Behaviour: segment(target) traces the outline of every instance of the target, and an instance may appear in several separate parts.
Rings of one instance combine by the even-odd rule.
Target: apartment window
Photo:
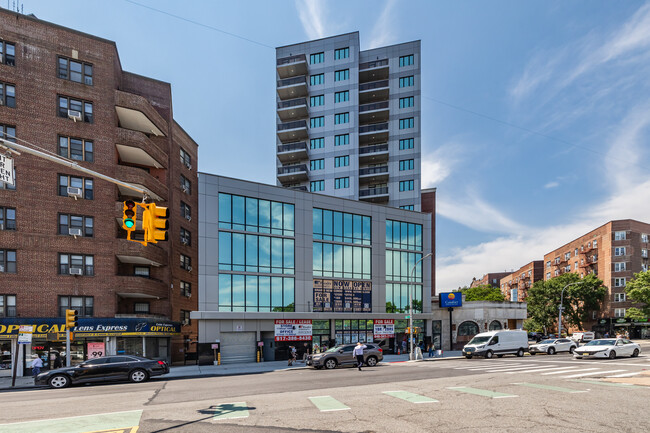
[[[84,178],[66,175],[59,174],[59,188],[58,195],[66,197],[68,196],[68,187],[78,188],[82,191],[84,200],[92,200],[94,197],[94,189],[93,180],[89,178]]]
[[[16,212],[15,208],[4,207],[0,207],[0,230],[16,230]]]
[[[349,69],[343,69],[345,70],[341,70],[335,71],[334,78],[335,76],[335,81],[344,81],[349,79]]]
[[[412,53],[411,55],[401,56],[399,58],[399,65],[400,67],[409,66],[414,64],[414,56]]]
[[[414,159],[410,159],[406,160],[400,160],[399,163],[399,170],[402,171],[413,170],[414,168]]]
[[[180,285],[181,295],[186,297],[190,297],[192,293],[191,287],[191,283],[183,281],[180,281]]]
[[[412,138],[408,138],[406,139],[400,139],[399,142],[399,148],[400,150],[413,149],[414,147],[414,139]]]
[[[2,124],[0,124],[0,138],[3,138],[7,140],[7,141],[16,142],[16,127]]]
[[[614,287],[625,287],[626,283],[626,278],[614,278]]]
[[[310,105],[311,107],[320,106],[324,105],[325,101],[324,100],[324,95],[320,95],[316,96],[311,96],[310,99]]]
[[[324,191],[324,180],[320,180],[316,181],[311,181],[310,184],[310,190],[311,192],[315,192]]]
[[[349,123],[349,113],[347,112],[345,113],[343,113],[335,114],[335,124],[342,124]]]
[[[399,87],[402,88],[406,87],[410,87],[414,86],[414,76],[406,76],[408,77],[403,77],[399,78]]]
[[[335,92],[334,97],[334,102],[336,103],[345,102],[349,100],[349,91],[345,91]]]
[[[17,271],[16,250],[8,250],[0,249],[0,272],[9,273],[16,273]]]
[[[191,257],[184,255],[185,254],[180,254],[180,267],[185,270],[187,271],[191,271],[192,270],[191,263]]]
[[[335,167],[342,167],[349,166],[349,157],[347,154],[346,156],[334,157]]]
[[[94,276],[94,256],[90,255],[75,254],[59,253],[59,274],[64,275],[79,275],[79,274],[87,276]]]
[[[413,96],[409,97],[399,98],[399,108],[406,108],[413,107],[414,105],[414,97]]]
[[[560,257],[556,257],[554,260],[554,264],[556,264],[556,265],[560,263]]]
[[[312,171],[316,170],[320,170],[324,169],[324,159],[313,159],[315,160],[310,160],[310,170]]]
[[[575,248],[574,253],[574,257],[577,257],[578,255],[578,248]]]
[[[187,219],[185,220],[191,221],[191,207],[187,204],[185,202],[181,201],[180,206],[180,215],[181,217]]]
[[[0,82],[0,105],[4,105],[11,108],[15,108],[16,104],[16,94],[15,85],[13,84]]]
[[[6,295],[0,294],[0,317],[17,317],[16,304],[16,295]]]
[[[186,326],[191,325],[190,311],[188,310],[181,310],[180,313],[180,320],[183,326]]]
[[[94,312],[94,298],[89,296],[59,296],[59,317],[65,317],[65,310],[70,309],[77,310],[79,317],[92,317]]]
[[[81,116],[81,120],[88,123],[93,123],[93,106],[92,102],[84,101],[63,96],[58,96],[58,111],[59,117],[66,118],[70,116]]]
[[[560,274],[559,270],[557,268],[554,272],[554,276],[559,276]]]
[[[324,84],[324,73],[322,73],[318,74],[310,75],[310,84],[311,86]]]
[[[643,263],[641,264],[642,272],[647,272],[649,268],[649,265],[647,263]]]
[[[564,271],[566,272],[570,272],[571,271],[571,267],[572,266],[568,265],[564,267]]]
[[[317,149],[324,148],[324,138],[322,137],[320,138],[316,138],[310,139],[310,149]]]
[[[644,258],[648,258],[648,250],[646,249],[641,249],[641,257]]]
[[[88,237],[94,237],[94,221],[93,217],[67,214],[58,214],[58,235],[70,235],[73,233],[80,233],[79,236]]]
[[[626,262],[616,262],[618,263],[614,263],[614,271],[617,272],[625,271],[626,269]]]
[[[349,57],[349,47],[344,47],[346,48],[335,49],[334,54],[334,56],[335,60],[339,60],[344,59]]]
[[[191,246],[191,232],[181,227],[180,232],[180,240],[181,244],[188,246]]]
[[[625,240],[626,238],[626,232],[624,231],[617,231],[615,232],[614,233],[614,240]]]
[[[594,240],[593,243],[593,248],[597,248],[598,242],[597,244],[597,240]]]
[[[93,68],[92,64],[81,62],[63,57],[59,56],[58,61],[58,76],[59,78],[89,85],[93,85]]]
[[[324,61],[324,52],[319,52],[321,53],[310,54],[310,64],[316,64],[323,63]]]
[[[134,269],[134,276],[149,278],[150,276],[150,269],[149,267],[141,266],[135,266]]]
[[[550,272],[546,274],[546,278],[547,280],[551,278],[551,274]]]
[[[344,177],[340,178],[335,178],[335,189],[340,189],[349,188],[349,177]]]
[[[626,294],[624,293],[614,293],[614,302],[625,302],[626,300]]]
[[[546,268],[550,268],[551,266],[551,261],[547,261],[546,264]]]
[[[648,235],[648,234],[643,233],[645,234],[641,234],[641,242],[647,243],[649,238]]]
[[[191,169],[191,157],[189,153],[182,148],[180,148],[180,161],[186,168]]]
[[[568,252],[564,254],[564,260],[569,260],[571,256],[571,254],[572,253]]]
[[[180,177],[180,187],[182,191],[188,194],[191,194],[191,183],[185,176],[181,174]]]
[[[617,256],[622,256],[626,255],[626,248],[624,247],[615,247],[614,250],[614,255]]]
[[[334,141],[335,146],[348,145],[349,143],[349,134],[342,134],[340,135],[336,135],[335,138],[335,143]]]
[[[74,160],[79,161],[93,162],[94,160],[93,141],[64,136],[59,136],[58,153],[60,156]]]
[[[399,128],[400,130],[405,129],[409,129],[414,127],[414,118],[406,118],[404,119],[400,119],[399,122]]]
[[[405,210],[414,210],[414,205],[400,205],[399,208]]]
[[[399,184],[399,191],[410,191],[414,190],[414,180],[407,180],[405,181],[400,181]]]
[[[149,314],[150,310],[150,306],[149,302],[135,302],[133,305],[134,309],[134,313],[138,314]]]
[[[574,270],[577,270],[578,268],[578,264],[577,260],[574,264]]]
[[[625,317],[626,311],[626,309],[624,308],[616,308],[614,311],[614,316],[617,318],[621,318]]]
[[[323,127],[325,124],[324,116],[318,116],[320,117],[316,117],[310,118],[310,128],[314,128]]]
[[[4,64],[10,66],[15,66],[15,44],[0,40],[0,64]]]

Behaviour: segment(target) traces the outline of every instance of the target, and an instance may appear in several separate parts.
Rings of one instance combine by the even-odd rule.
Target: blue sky
[[[24,0],[25,12],[54,23],[116,41],[123,69],[172,83],[175,118],[200,145],[200,171],[274,184],[275,110],[274,47],[359,30],[362,49],[418,39],[422,40],[423,186],[438,188],[437,243],[437,291],[449,291],[487,273],[515,269],[611,219],[633,218],[650,223],[650,176],[648,150],[650,131],[650,3],[631,1],[383,1],[177,1],[145,0],[77,1]]]

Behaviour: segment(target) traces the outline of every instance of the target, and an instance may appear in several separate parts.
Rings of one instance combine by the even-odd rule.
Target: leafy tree
[[[650,271],[635,273],[633,279],[627,282],[625,290],[628,298],[633,301],[644,304],[641,308],[629,308],[626,312],[626,317],[644,319],[650,315]]]
[[[493,287],[489,285],[483,285],[474,287],[471,288],[463,289],[462,292],[465,296],[465,301],[505,301],[505,298],[498,287]]]
[[[387,302],[386,303],[386,313],[397,313],[398,311],[396,305],[389,301]]]
[[[642,309],[641,309],[633,307],[626,309],[626,312],[625,317],[631,319],[632,321],[639,322],[644,322],[646,321],[648,317],[644,312]]]

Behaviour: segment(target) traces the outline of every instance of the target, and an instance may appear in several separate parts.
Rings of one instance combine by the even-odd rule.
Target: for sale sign
[[[20,325],[19,330],[18,340],[18,344],[31,344],[33,335],[34,327],[33,325]]]
[[[277,319],[275,322],[275,341],[308,341],[312,340],[312,320],[303,319]]]
[[[8,184],[9,185],[14,186],[15,184],[13,164],[13,159],[4,155],[0,154],[0,181]]]
[[[395,336],[394,327],[394,319],[374,319],[374,330],[373,334],[375,339],[388,338],[392,338]]]

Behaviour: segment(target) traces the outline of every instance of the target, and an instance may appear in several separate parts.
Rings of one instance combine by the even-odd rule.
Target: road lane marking
[[[429,397],[424,396],[405,391],[384,391],[383,393],[387,395],[401,399],[409,402],[417,404],[428,403],[437,403],[438,401]]]
[[[555,368],[541,367],[536,367],[525,370],[517,369],[517,370],[509,372],[506,373],[508,374],[529,373],[538,373],[542,372],[555,370]]]
[[[583,393],[588,392],[583,390],[577,390],[566,388],[554,386],[545,385],[530,383],[522,382],[524,383],[512,383],[515,385],[525,386],[528,387],[555,391],[569,393]]]
[[[639,372],[627,373],[620,374],[608,376],[605,377],[612,378],[617,378],[630,377],[635,376],[641,374],[640,370]]]
[[[621,387],[636,388],[645,388],[647,387],[626,383],[618,383],[602,381],[597,380],[581,379],[574,379],[576,380],[572,380],[572,382],[584,383],[600,385],[607,386]]]
[[[506,372],[510,371],[512,372],[516,372],[520,370],[535,369],[542,369],[550,367],[555,367],[555,365],[545,366],[535,366],[527,365],[525,366],[519,366],[512,368],[506,368],[495,370],[490,370],[487,372]]]
[[[515,367],[522,367],[525,365],[521,364],[506,365],[500,364],[496,364],[498,365],[488,365],[478,366],[466,367],[465,369],[472,371],[477,370],[498,369],[507,369]]]
[[[39,432],[58,433],[82,433],[91,431],[112,430],[116,431],[137,428],[142,414],[142,410],[133,410],[135,411],[118,412],[51,419],[4,424],[0,424],[0,431],[4,432],[19,433]]]
[[[210,409],[214,411],[213,420],[222,420],[227,419],[229,420],[249,417],[248,407],[246,402],[234,402],[230,403],[224,403],[210,407]]]
[[[314,397],[309,397],[309,400],[322,412],[338,411],[347,410],[351,408],[330,396],[318,396]]]
[[[514,395],[503,393],[486,390],[468,387],[447,387],[447,389],[453,390],[466,393],[487,397],[494,398],[508,398],[519,397],[516,395]]]
[[[579,370],[580,371],[585,371],[598,370],[598,368],[594,368],[580,369],[580,367],[568,367],[559,371],[544,373],[541,374],[544,375],[554,375],[558,374],[571,373]]]
[[[613,370],[609,371],[600,371],[585,373],[581,373],[573,375],[566,376],[562,376],[562,378],[568,379],[569,378],[573,378],[585,376],[598,375],[600,374],[603,375],[620,372],[627,371],[625,370]]]

